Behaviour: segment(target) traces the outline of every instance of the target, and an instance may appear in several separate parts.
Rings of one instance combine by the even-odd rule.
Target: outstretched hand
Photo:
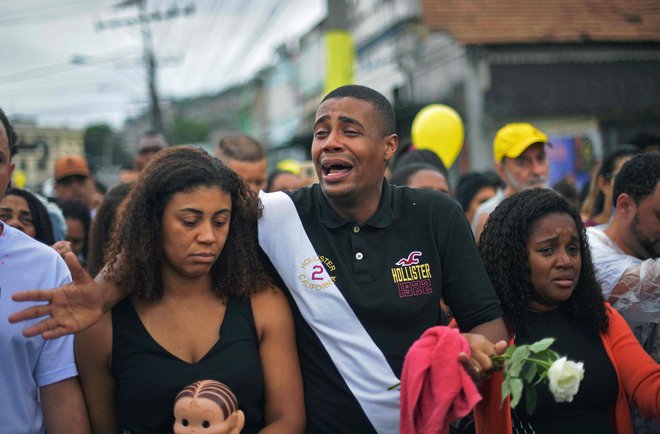
[[[459,354],[459,361],[478,387],[480,387],[482,382],[494,372],[495,366],[490,357],[496,354],[502,354],[506,349],[508,345],[506,341],[501,341],[494,344],[480,334],[466,333],[462,333],[468,342],[471,352],[471,357],[463,352]]]
[[[54,243],[51,247],[55,250],[64,258],[66,257],[66,254],[73,251],[71,247],[71,243],[67,241],[63,240]]]
[[[28,308],[10,315],[9,321],[13,323],[44,317],[38,324],[24,329],[23,336],[30,337],[40,335],[45,339],[52,339],[82,331],[89,327],[99,320],[103,314],[103,295],[100,287],[84,269],[73,253],[66,253],[64,259],[72,275],[73,283],[50,290],[32,290],[17,292],[11,297],[16,302],[31,301],[36,302],[45,301],[49,303]]]

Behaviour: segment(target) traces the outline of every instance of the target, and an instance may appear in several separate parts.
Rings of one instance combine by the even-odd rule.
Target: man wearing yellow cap
[[[549,145],[548,136],[529,123],[512,123],[504,126],[497,133],[494,140],[493,148],[496,172],[506,185],[505,189],[498,191],[497,195],[482,204],[477,210],[472,221],[472,229],[478,241],[484,226],[491,212],[506,198],[518,192],[528,189],[546,187],[547,185],[548,166],[545,149],[545,145]]]

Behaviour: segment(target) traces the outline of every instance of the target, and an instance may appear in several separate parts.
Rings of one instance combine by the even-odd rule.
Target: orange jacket
[[[617,374],[619,393],[615,406],[611,414],[611,420],[618,434],[633,434],[629,405],[633,405],[639,408],[644,416],[660,419],[660,365],[651,358],[640,345],[626,322],[614,308],[606,304],[609,321],[609,330],[605,333],[601,333],[601,340]],[[512,434],[511,414],[509,397],[500,407],[502,374],[498,372],[482,385],[480,391],[484,399],[474,408],[476,434]]]

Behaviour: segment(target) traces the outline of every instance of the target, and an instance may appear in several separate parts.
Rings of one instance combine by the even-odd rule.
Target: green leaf
[[[549,348],[554,342],[556,340],[553,338],[545,338],[529,346],[529,350],[533,353],[538,353]]]
[[[517,348],[517,346],[515,345],[511,345],[509,346],[508,346],[503,354],[506,358],[510,358],[510,357]]]
[[[537,401],[537,393],[535,387],[531,386],[526,387],[526,392],[525,409],[528,415],[532,415],[536,407]]]
[[[536,353],[535,358],[536,358],[548,361],[554,361],[554,354],[551,350],[547,349],[546,349]]]
[[[548,375],[547,370],[542,370],[539,375],[537,379],[533,384],[535,386],[542,382],[543,380],[547,379]]]
[[[511,379],[511,408],[515,408],[518,404],[522,396],[523,384],[522,380],[518,378]]]
[[[511,395],[511,389],[510,380],[506,377],[504,381],[503,380],[501,391],[502,391],[501,396],[501,403],[503,403],[507,396]]]
[[[537,364],[535,363],[527,363],[523,371],[523,376],[522,376],[527,383],[532,383],[537,373],[538,369]]]
[[[530,354],[529,348],[526,344],[517,348],[514,352],[511,358],[510,363],[507,369],[508,372],[511,377],[519,377],[521,370],[526,359]]]

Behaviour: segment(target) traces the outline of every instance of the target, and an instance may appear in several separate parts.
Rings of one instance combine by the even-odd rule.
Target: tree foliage
[[[107,124],[95,124],[87,127],[84,132],[83,136],[85,152],[90,163],[97,167],[113,164],[119,164],[130,158],[130,154],[125,148],[120,135]]]
[[[203,121],[192,120],[179,115],[176,115],[167,129],[167,136],[171,143],[175,145],[200,143],[206,141],[211,128],[209,124]]]

